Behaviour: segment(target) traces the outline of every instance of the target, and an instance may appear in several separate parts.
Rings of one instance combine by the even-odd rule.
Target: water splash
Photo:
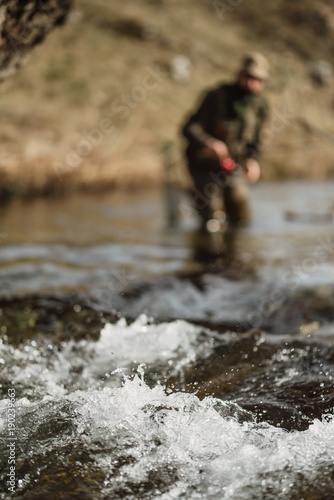
[[[195,360],[204,359],[212,352],[212,342],[208,336],[203,340],[203,329],[181,320],[168,323],[152,324],[147,316],[142,315],[130,325],[122,318],[115,324],[106,324],[97,342],[85,340],[63,342],[59,345],[55,343],[50,343],[50,339],[29,341],[17,348],[7,344],[2,344],[0,364],[2,368],[0,375],[0,384],[5,388],[9,384],[15,386],[18,393],[37,400],[45,395],[60,396],[79,389],[97,388],[101,386],[116,387],[120,385],[124,374],[130,375],[138,370],[139,363],[145,363],[150,366],[147,370],[153,379],[162,381],[169,377],[181,374],[183,369],[190,366]]]
[[[212,332],[183,321],[155,324],[146,315],[142,315],[130,325],[123,318],[116,324],[106,324],[96,342],[86,340],[53,342],[48,338],[27,341],[18,348],[5,343],[1,345],[1,382],[4,398],[0,403],[0,467],[7,471],[7,388],[14,386],[17,392],[17,492],[12,497],[40,498],[57,496],[60,490],[65,497],[74,494],[83,499],[125,498],[130,500],[145,499],[255,499],[295,500],[308,497],[309,491],[316,498],[333,489],[334,437],[333,411],[328,411],[326,417],[315,419],[304,432],[289,432],[266,423],[259,423],[257,416],[235,404],[236,396],[247,404],[255,397],[265,400],[265,392],[274,390],[286,393],[307,371],[313,381],[321,375],[322,384],[328,383],[332,372],[333,351],[331,347],[291,340],[290,343],[260,334],[237,335]],[[197,395],[164,388],[165,379],[183,376],[189,369],[198,380],[207,368],[209,380],[215,376],[222,387],[233,387],[228,401],[208,396],[201,400]],[[0,499],[11,498],[3,482],[0,486]],[[322,366],[319,373],[316,356],[320,356]],[[250,376],[243,385],[242,377],[247,375],[248,365]],[[235,382],[230,376],[236,374]]]
[[[18,401],[18,427],[20,431],[20,453],[18,460],[22,473],[17,494],[30,495],[50,477],[58,478],[58,486],[51,480],[49,495],[60,485],[64,493],[79,480],[82,498],[95,491],[94,498],[134,498],[193,499],[206,498],[210,499],[289,498],[296,492],[306,491],[306,486],[320,475],[328,482],[325,472],[333,473],[334,449],[334,419],[330,417],[323,421],[315,420],[307,431],[290,433],[266,424],[257,424],[251,414],[232,403],[228,403],[209,397],[201,401],[195,395],[180,393],[167,395],[160,385],[150,389],[139,375],[125,381],[122,387],[115,389],[77,391],[65,396],[32,403],[25,400]],[[2,433],[4,428],[6,401],[0,403]],[[99,486],[99,491],[94,490],[94,477]],[[66,468],[66,482],[61,473]]]

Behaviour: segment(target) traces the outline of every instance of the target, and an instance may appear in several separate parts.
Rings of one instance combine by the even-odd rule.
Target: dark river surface
[[[334,500],[334,225],[333,221],[334,183],[295,182],[275,184],[261,183],[251,188],[252,223],[249,228],[206,235],[198,234],[196,217],[185,194],[179,194],[179,225],[168,229],[163,192],[155,191],[97,196],[75,195],[69,198],[15,203],[0,210],[0,457],[1,471],[0,498],[49,499],[231,499]]]

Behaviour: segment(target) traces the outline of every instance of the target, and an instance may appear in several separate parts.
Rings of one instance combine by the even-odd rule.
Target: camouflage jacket
[[[192,115],[183,128],[183,135],[190,141],[187,151],[188,157],[193,158],[212,154],[205,145],[206,141],[211,138],[220,139],[226,143],[233,158],[242,163],[245,158],[256,158],[260,145],[260,132],[268,114],[268,105],[262,94],[248,94],[235,83],[233,84],[224,84],[217,88],[208,92],[197,111]]]

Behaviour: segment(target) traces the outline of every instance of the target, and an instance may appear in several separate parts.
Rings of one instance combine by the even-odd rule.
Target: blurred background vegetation
[[[232,80],[237,72],[241,56],[251,50],[261,50],[271,62],[271,77],[266,93],[271,105],[271,117],[265,132],[265,143],[262,154],[263,179],[309,178],[322,179],[334,176],[334,79],[331,72],[334,61],[334,7],[331,0],[195,0],[124,0],[118,3],[107,0],[77,0],[65,26],[53,32],[43,44],[35,49],[24,68],[0,86],[0,149],[1,193],[27,196],[79,190],[98,191],[111,188],[135,188],[157,185],[163,176],[162,152],[169,144],[173,145],[173,161],[178,181],[186,185],[189,181],[182,158],[184,143],[178,132],[186,117],[194,108],[205,90],[223,80]],[[144,79],[155,70],[158,77]],[[149,80],[150,91],[143,84]]]

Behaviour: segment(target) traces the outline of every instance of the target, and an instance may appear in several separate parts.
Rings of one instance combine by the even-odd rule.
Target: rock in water
[[[1,0],[0,5],[0,82],[13,74],[25,61],[33,47],[43,41],[45,37],[54,27],[62,24],[65,20],[73,3],[73,0],[43,0],[43,2],[34,0]]]

